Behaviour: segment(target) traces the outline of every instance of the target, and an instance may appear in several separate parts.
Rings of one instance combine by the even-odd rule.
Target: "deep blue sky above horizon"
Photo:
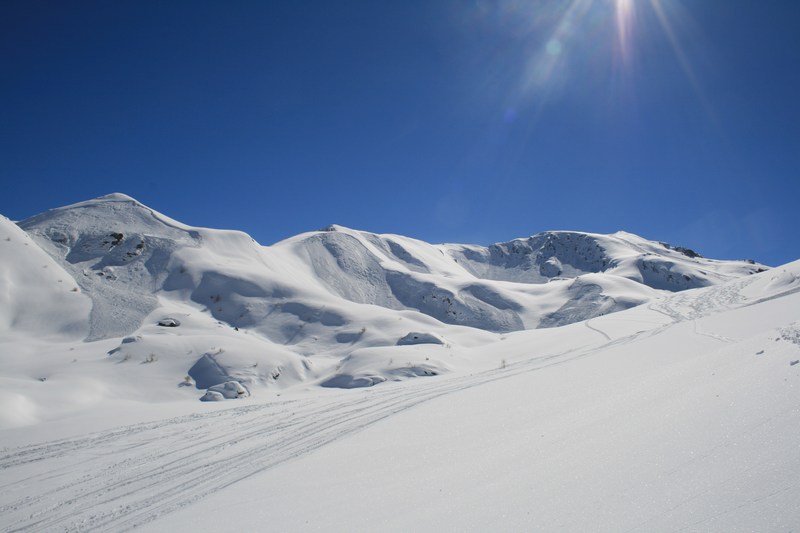
[[[0,4],[0,213],[18,221],[48,209],[119,191],[189,225],[245,230],[264,245],[333,223],[380,233],[398,233],[432,242],[492,243],[556,228],[605,233],[622,230],[692,248],[714,258],[751,258],[774,265],[800,258],[800,3],[788,0],[515,0],[301,1],[47,2],[28,0]]]

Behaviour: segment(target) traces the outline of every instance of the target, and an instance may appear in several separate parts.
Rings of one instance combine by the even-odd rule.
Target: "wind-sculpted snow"
[[[368,251],[361,240],[344,232],[336,231],[317,234],[305,240],[303,246],[310,259],[314,274],[335,294],[350,301],[357,303],[377,305],[390,308],[400,308],[385,279],[386,274],[378,258]]]
[[[461,291],[457,294],[424,278],[420,279],[411,274],[393,271],[386,271],[386,280],[393,294],[400,303],[409,308],[413,308],[446,324],[463,325],[496,332],[505,332],[523,329],[523,324],[519,316],[505,302],[500,309],[474,296],[471,290]]]
[[[422,332],[410,332],[397,341],[397,345],[407,345],[426,344],[445,345],[445,342],[442,338],[435,334]]]
[[[678,291],[706,286],[763,270],[764,266],[745,261],[720,263],[704,259],[691,250],[645,240],[632,234],[621,232],[611,235],[603,235],[573,232],[546,232],[531,237],[493,245],[487,248],[474,246],[448,245],[446,250],[468,271],[479,278],[527,283],[545,283],[556,278],[571,278],[590,273],[608,273],[631,279],[653,288],[674,291]]]
[[[214,353],[207,353],[200,357],[197,361],[188,371],[188,376],[193,379],[198,389],[207,389],[215,385],[226,382],[232,379],[227,373],[226,369],[217,362]]]
[[[577,280],[568,290],[573,296],[559,309],[545,316],[539,323],[539,327],[555,327],[585,320],[610,313],[623,310],[627,307],[618,303],[612,298],[603,294],[601,286]]]
[[[449,344],[429,343],[355,349],[322,385],[353,389],[416,376],[414,381],[358,391],[335,391],[256,400],[225,374],[226,384],[211,391],[245,397],[234,409],[204,408],[192,414],[106,428],[63,438],[38,438],[0,450],[0,528],[6,531],[99,531],[221,529],[233,523],[241,530],[276,529],[371,530],[382,520],[401,530],[526,530],[660,531],[678,528],[710,530],[794,530],[799,524],[795,510],[800,491],[796,434],[800,348],[798,344],[800,262],[779,270],[696,291],[672,294],[648,305],[560,328],[518,332],[464,349]],[[459,349],[478,365],[454,369]],[[399,500],[418,512],[392,514]],[[537,513],[529,513],[528,497],[537,500]],[[421,330],[407,334],[431,339],[436,336]],[[147,340],[133,338],[122,345],[134,346]],[[603,507],[585,506],[596,497]]]
[[[24,221],[20,225],[69,272],[83,291],[91,297],[93,303],[87,341],[123,336],[131,333],[141,326],[145,317],[159,306],[155,294],[168,274],[166,268],[170,255],[181,246],[199,246],[200,238],[196,232],[143,206],[125,195],[111,195],[101,199],[52,210]]]
[[[608,265],[610,258],[600,244],[598,236],[573,232],[547,232],[524,239],[518,239],[505,243],[496,244],[487,248],[456,246],[450,247],[450,253],[466,268],[477,277],[481,278],[529,283],[543,283],[554,277],[573,277],[587,273],[604,271]]]
[[[449,365],[400,364],[392,357],[378,357],[372,349],[398,350],[397,341],[412,330],[448,340],[457,359],[458,349],[521,330],[561,326],[615,312],[655,300],[667,292],[720,283],[758,271],[762,266],[746,262],[710,261],[684,249],[652,242],[630,234],[601,235],[575,232],[548,232],[487,247],[468,245],[434,245],[399,235],[378,235],[335,226],[264,247],[242,232],[195,228],[177,222],[119,193],[39,214],[19,224],[30,244],[27,256],[45,251],[63,286],[79,291],[67,299],[84,306],[83,312],[69,312],[69,327],[58,320],[39,323],[40,329],[83,331],[89,344],[106,340],[110,343],[96,350],[121,364],[133,359],[175,372],[168,380],[161,370],[161,382],[178,383],[187,375],[204,389],[233,378],[255,393],[262,387],[289,387],[305,383],[332,385],[372,384],[451,371]],[[225,355],[214,356],[219,371],[209,374],[194,367],[218,349]],[[19,295],[9,299],[6,308],[34,318]],[[118,340],[134,336],[143,340],[126,346]],[[172,328],[155,327],[167,317]],[[353,353],[372,353],[370,361]],[[91,312],[86,311],[86,295],[91,299]]]
[[[383,237],[372,234],[366,234],[365,237],[373,246],[382,251],[387,258],[401,262],[405,266],[410,270],[423,273],[430,273],[430,270],[420,258],[418,258],[395,239],[388,237]]]

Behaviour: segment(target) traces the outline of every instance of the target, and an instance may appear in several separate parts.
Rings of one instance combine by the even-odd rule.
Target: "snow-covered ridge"
[[[7,290],[1,303],[7,311],[0,334],[13,336],[26,324],[42,337],[64,336],[89,341],[89,346],[115,363],[137,361],[170,368],[170,379],[160,373],[161,386],[175,381],[205,389],[231,380],[250,388],[283,388],[303,383],[350,387],[449,372],[462,349],[492,341],[509,332],[561,326],[627,309],[684,289],[711,286],[750,275],[767,267],[746,261],[716,261],[622,232],[611,235],[553,231],[486,247],[471,245],[434,245],[399,235],[380,235],[336,226],[295,236],[271,246],[261,246],[243,232],[189,227],[119,193],[44,212],[19,223],[3,222],[12,241],[29,240],[27,248],[4,258],[9,280],[40,269],[58,273],[58,281],[37,277],[37,302],[31,303],[24,292]],[[47,295],[62,288],[68,287],[69,294],[51,298]],[[48,314],[69,319],[35,320],[44,316],[45,300]],[[413,337],[424,340],[413,343],[402,341]]]
[[[448,246],[449,252],[474,275],[481,278],[531,283],[545,283],[555,278],[574,277],[589,273],[607,273],[625,277],[655,288],[676,291],[707,286],[765,269],[751,261],[716,261],[704,259],[692,250],[647,240],[627,232],[606,235],[568,231],[549,231],[524,239],[517,239],[488,247],[453,245]]]
[[[436,246],[397,235],[377,235],[336,226],[302,235],[270,247],[261,247],[243,233],[191,228],[150,209],[125,195],[118,193],[50,211],[19,223],[56,259],[61,260],[95,302],[90,339],[130,334],[155,307],[158,292],[178,292],[203,305],[209,300],[233,297],[234,305],[206,306],[215,317],[235,327],[253,327],[262,321],[257,309],[263,302],[300,298],[312,286],[341,303],[370,304],[393,310],[416,310],[441,322],[500,332],[566,324],[576,319],[574,314],[558,313],[570,300],[582,300],[583,318],[626,308],[654,297],[652,289],[679,290],[706,286],[758,271],[764,267],[744,262],[716,262],[688,255],[626,233],[603,235],[572,232],[548,232],[487,247],[459,245]],[[540,284],[556,281],[552,287],[529,287],[521,284]],[[606,298],[585,299],[588,293]],[[607,274],[583,278],[588,274]]]

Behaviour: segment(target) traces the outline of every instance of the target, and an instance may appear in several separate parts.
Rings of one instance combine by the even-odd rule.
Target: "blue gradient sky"
[[[553,228],[607,233],[621,229],[694,249],[711,258],[751,258],[773,265],[800,258],[800,2],[771,0],[400,1],[84,1],[78,2],[25,0],[0,3],[0,213],[18,220],[48,209],[119,190],[187,224],[244,230],[264,244],[334,223],[376,232],[398,233],[433,242],[493,243]]]

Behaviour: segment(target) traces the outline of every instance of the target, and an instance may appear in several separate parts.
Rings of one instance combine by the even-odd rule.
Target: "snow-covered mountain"
[[[767,267],[746,261],[705,260],[693,251],[649,241],[625,232],[607,235],[572,232],[548,232],[487,247],[468,245],[435,245],[396,235],[379,235],[335,226],[297,236],[265,248],[242,232],[189,227],[157,212],[122,194],[114,194],[42,213],[16,225],[3,220],[4,246],[17,249],[5,255],[4,270],[28,281],[3,295],[5,336],[24,330],[40,336],[65,336],[90,342],[112,362],[160,360],[158,378],[170,375],[165,388],[174,393],[174,378],[190,377],[184,383],[204,389],[232,380],[250,389],[312,383],[332,387],[356,387],[384,381],[447,373],[461,349],[513,331],[560,326],[623,310],[658,298],[669,292],[713,285],[762,271]],[[441,347],[436,356],[411,349],[414,344],[431,344]]]
[[[707,260],[694,252],[623,233],[601,235],[571,232],[549,232],[492,246],[434,245],[395,235],[378,235],[334,226],[263,247],[243,233],[188,227],[120,194],[116,194],[47,212],[17,224],[0,217],[0,473],[0,529],[12,531],[184,531],[212,528],[350,531],[532,530],[539,531],[791,531],[800,528],[800,455],[796,454],[800,409],[800,261],[771,269],[752,262]]]

